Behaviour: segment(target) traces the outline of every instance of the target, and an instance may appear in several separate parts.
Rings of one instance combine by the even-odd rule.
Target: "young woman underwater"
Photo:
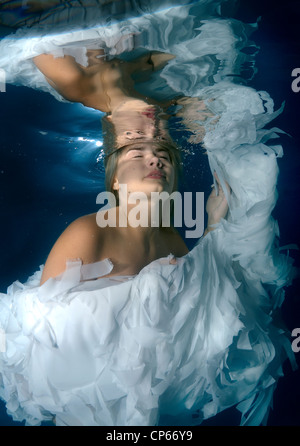
[[[151,212],[151,192],[166,192],[170,194],[175,191],[178,181],[180,165],[179,149],[175,145],[167,130],[167,116],[161,107],[136,93],[131,75],[136,71],[150,71],[159,69],[171,59],[172,55],[156,53],[147,55],[129,63],[115,59],[111,61],[103,61],[103,50],[87,52],[89,62],[87,68],[81,67],[76,62],[73,57],[55,58],[51,55],[42,55],[35,58],[35,64],[45,75],[52,86],[65,98],[108,113],[106,119],[106,151],[107,155],[106,168],[106,184],[108,190],[117,192],[121,184],[127,186],[127,193],[140,192],[145,194],[148,219],[146,227],[131,227],[128,220],[123,226],[100,228],[96,220],[96,213],[79,219],[67,228],[55,245],[45,265],[41,283],[48,279],[63,272],[67,259],[80,258],[84,264],[110,258],[114,266],[110,275],[129,274],[136,274],[146,265],[158,258],[172,254],[177,257],[185,255],[188,250],[182,238],[174,228],[153,227],[150,220]],[[213,189],[207,204],[209,230],[226,215],[228,207],[221,185],[218,196]],[[118,206],[116,210],[116,222],[120,221],[119,213],[123,210]],[[126,203],[128,211],[135,205]],[[208,113],[204,111],[201,116],[203,120]],[[166,108],[170,104],[163,104]]]
[[[266,421],[275,388],[289,349],[287,334],[273,319],[289,274],[288,261],[273,247],[277,224],[269,217],[274,204],[276,177],[276,156],[265,144],[271,132],[262,130],[262,126],[276,114],[261,104],[269,99],[249,88],[225,83],[204,90],[201,99],[179,97],[185,122],[191,121],[191,111],[195,107],[202,119],[198,135],[206,148],[215,186],[207,201],[208,224],[204,235],[189,252],[181,235],[172,227],[154,226],[135,227],[131,225],[98,227],[95,213],[79,218],[66,229],[52,249],[44,266],[23,284],[16,281],[0,299],[0,326],[5,339],[0,357],[0,395],[13,419],[32,425],[55,419],[56,425],[110,426],[197,425],[225,409],[235,406],[242,413],[241,424],[257,425]],[[136,92],[132,80],[134,71],[152,72],[173,59],[173,55],[156,52],[132,61],[104,60],[101,50],[89,50],[87,66],[80,66],[72,56],[54,57],[50,54],[35,56],[34,62],[50,84],[64,98],[105,112],[106,188],[115,195],[117,216],[124,211],[119,204],[121,185],[127,185],[127,206],[131,209],[130,194],[144,192],[146,209],[151,207],[151,193],[176,192],[180,165],[179,150],[170,137],[167,125],[170,102],[164,104]],[[243,98],[232,112],[231,105],[236,97]]]

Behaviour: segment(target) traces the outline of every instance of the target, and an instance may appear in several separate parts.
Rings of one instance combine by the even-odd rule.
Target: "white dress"
[[[284,286],[290,282],[292,275],[292,262],[277,246],[278,227],[271,214],[276,203],[277,157],[282,155],[281,145],[266,145],[269,139],[278,136],[279,129],[263,130],[264,126],[281,111],[274,113],[272,100],[267,93],[231,83],[225,76],[235,65],[234,58],[215,72],[215,85],[208,84],[209,64],[199,73],[194,54],[209,54],[217,47],[216,58],[233,56],[234,39],[224,39],[224,32],[230,31],[230,22],[215,18],[203,23],[205,32],[183,37],[181,42],[176,40],[178,34],[190,31],[187,25],[191,21],[190,6],[183,6],[180,10],[154,14],[103,28],[81,30],[81,35],[69,33],[55,38],[46,35],[27,39],[25,30],[19,30],[20,39],[5,38],[0,44],[0,61],[10,82],[48,91],[60,99],[31,62],[31,57],[45,51],[65,54],[74,50],[77,57],[85,58],[85,48],[90,46],[91,39],[104,41],[110,55],[117,53],[114,36],[119,39],[121,30],[126,38],[140,29],[156,28],[160,20],[167,20],[171,27],[163,40],[156,39],[153,32],[148,48],[175,52],[178,64],[171,62],[164,69],[162,75],[173,91],[201,97],[217,118],[207,122],[204,143],[212,172],[216,171],[222,183],[226,180],[232,189],[229,216],[174,265],[166,258],[155,260],[134,277],[100,278],[112,269],[110,260],[87,266],[78,262],[69,262],[65,274],[39,286],[42,267],[24,284],[15,281],[0,298],[0,396],[6,403],[8,413],[16,420],[32,425],[55,418],[56,425],[200,425],[201,421],[235,405],[242,413],[241,424],[257,425],[265,421],[278,379],[282,374],[282,363],[288,355],[293,360],[288,334],[276,321],[276,312],[284,298]],[[185,25],[171,38],[177,22],[179,16]],[[181,76],[186,65],[190,70],[190,77]],[[79,41],[89,43],[78,50]]]
[[[169,264],[169,258],[155,260],[134,277],[115,277],[83,281],[108,273],[112,267],[108,260],[82,268],[80,262],[70,262],[63,276],[58,279],[51,279],[39,286],[41,271],[36,272],[24,285],[17,281],[9,287],[7,295],[0,295],[0,320],[4,347],[0,356],[0,396],[6,403],[8,413],[16,420],[25,420],[30,426],[55,417],[56,425],[103,425],[107,426],[172,425],[198,425],[202,420],[236,404],[242,412],[241,424],[257,425],[262,422],[269,409],[276,383],[282,373],[281,365],[290,347],[286,332],[271,321],[274,310],[281,303],[282,293],[279,289],[285,278],[285,270],[280,278],[273,275],[274,284],[268,287],[262,282],[263,276],[255,271],[258,266],[266,274],[272,270],[263,270],[268,256],[257,253],[259,266],[250,255],[250,264],[246,268],[237,258],[233,261],[226,251],[224,241],[228,235],[222,227],[210,233],[187,255],[177,259],[177,265]],[[280,257],[275,259],[279,270],[283,263]]]
[[[145,13],[139,16],[115,21],[108,26],[98,9],[92,14],[94,8],[89,8],[81,13],[89,16],[80,20],[80,28],[77,23],[77,15],[68,17],[68,21],[61,23],[60,15],[46,15],[45,21],[30,27],[21,28],[0,41],[0,67],[5,73],[7,83],[25,86],[48,92],[59,100],[65,101],[49,84],[42,73],[35,66],[32,59],[40,54],[49,53],[57,57],[68,55],[74,56],[77,62],[83,66],[87,65],[86,49],[104,49],[107,58],[121,56],[129,59],[141,54],[141,50],[169,52],[177,57],[165,66],[159,75],[166,83],[170,91],[188,96],[201,96],[203,87],[239,74],[242,64],[253,64],[253,56],[240,50],[248,46],[255,47],[249,38],[256,25],[243,24],[233,19],[221,19],[215,11],[220,3],[213,0],[203,0],[190,4],[168,8],[162,7],[171,2],[167,0],[162,3],[161,10],[154,13]],[[163,93],[160,81],[157,86],[154,81],[150,85],[152,97],[158,89],[160,97]],[[175,3],[188,3],[182,0]],[[148,4],[156,4],[154,0]]]

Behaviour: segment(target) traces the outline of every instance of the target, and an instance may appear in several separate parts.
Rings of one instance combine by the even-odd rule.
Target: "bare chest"
[[[172,253],[172,249],[166,241],[157,241],[148,246],[143,244],[138,244],[135,240],[126,239],[121,241],[117,239],[108,244],[107,244],[101,255],[101,258],[109,258],[112,262],[114,266],[110,275],[136,275],[147,265],[153,261],[167,256]]]

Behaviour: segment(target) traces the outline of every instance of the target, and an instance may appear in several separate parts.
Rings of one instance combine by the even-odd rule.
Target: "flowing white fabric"
[[[56,425],[194,425],[224,409],[239,403],[243,415],[242,424],[259,425],[267,413],[277,379],[282,373],[281,367],[288,341],[283,329],[272,323],[272,312],[277,303],[277,293],[271,296],[257,277],[254,269],[245,270],[238,261],[233,262],[224,247],[224,229],[220,228],[208,234],[188,255],[177,259],[177,265],[169,264],[169,258],[158,259],[147,266],[135,277],[115,277],[83,281],[80,262],[69,263],[65,273],[59,279],[50,279],[39,287],[41,271],[37,272],[24,285],[16,281],[8,290],[7,295],[1,295],[0,306],[1,327],[5,335],[5,348],[0,357],[1,396],[6,402],[8,413],[16,420],[25,420],[30,426],[55,417]],[[93,265],[95,275],[102,274],[99,265]]]
[[[271,214],[276,203],[277,157],[282,156],[282,148],[278,145],[266,145],[269,139],[278,137],[279,129],[263,129],[281,110],[275,113],[272,100],[267,93],[228,82],[227,75],[236,67],[235,48],[237,41],[232,32],[233,22],[216,19],[203,21],[200,31],[193,28],[195,18],[190,5],[104,27],[76,31],[56,36],[41,35],[33,38],[30,30],[20,30],[15,39],[7,38],[0,43],[0,65],[6,70],[8,82],[24,85],[50,92],[61,100],[32,63],[32,57],[43,52],[58,54],[72,54],[84,64],[85,52],[92,44],[105,47],[109,56],[133,49],[131,36],[149,35],[144,42],[144,48],[171,52],[177,56],[164,69],[161,75],[174,92],[201,97],[214,116],[205,122],[204,146],[207,152],[212,173],[216,171],[223,185],[227,180],[232,191],[229,201],[229,216],[174,265],[166,258],[155,260],[134,277],[101,278],[113,267],[108,260],[89,266],[70,261],[64,274],[39,286],[41,271],[36,272],[24,285],[17,281],[10,286],[6,294],[0,294],[0,395],[14,420],[26,420],[26,424],[33,425],[55,418],[56,425],[195,425],[229,407],[237,405],[242,414],[240,424],[257,425],[266,420],[278,378],[282,375],[282,363],[288,355],[293,360],[288,334],[276,321],[276,311],[283,301],[285,285],[289,284],[292,276],[291,260],[278,249],[278,227]],[[211,60],[218,61],[218,70],[212,70]],[[159,26],[166,31],[162,34],[158,32]],[[211,74],[215,83],[211,86]]]
[[[168,86],[168,94],[181,94],[194,97],[201,95],[203,87],[225,79],[230,75],[238,74],[242,64],[251,62],[252,58],[239,50],[249,44],[247,36],[255,29],[255,25],[245,25],[233,19],[224,19],[212,15],[220,2],[202,1],[191,4],[178,6],[153,13],[146,13],[141,16],[113,22],[109,25],[91,17],[83,21],[80,29],[71,23],[65,23],[63,32],[56,32],[46,23],[36,27],[21,28],[15,33],[8,36],[0,41],[0,67],[6,72],[6,83],[26,86],[50,93],[58,100],[65,101],[60,94],[51,87],[44,76],[33,63],[33,58],[44,53],[60,57],[67,55],[73,56],[80,65],[87,66],[86,49],[104,49],[107,59],[120,55],[134,57],[135,51],[160,51],[170,53],[177,57],[164,66],[159,78],[147,83],[153,97],[157,89],[160,96],[163,94],[161,82],[162,78]]]
[[[1,396],[7,403],[7,409],[16,421],[25,419],[28,424],[36,424],[55,416],[57,425],[194,425],[235,404],[242,412],[241,424],[258,425],[266,419],[278,378],[282,375],[282,363],[288,355],[293,360],[288,334],[272,320],[284,297],[284,287],[291,280],[291,261],[276,247],[277,224],[270,215],[276,202],[277,158],[282,152],[280,146],[266,146],[268,138],[276,136],[275,130],[262,130],[261,126],[274,117],[271,100],[266,95],[244,87],[224,88],[220,86],[204,93],[213,98],[214,113],[223,108],[218,122],[208,123],[205,141],[212,170],[216,170],[222,181],[227,180],[232,188],[229,219],[221,221],[217,228],[198,243],[192,251],[172,265],[167,258],[154,261],[134,277],[88,280],[108,273],[112,266],[107,262],[89,266],[71,262],[62,276],[39,287],[40,270],[24,284],[16,282],[0,298],[0,327],[5,336],[5,347],[0,359]],[[241,100],[235,111],[231,107],[231,100],[238,91]],[[229,114],[226,121],[226,106]]]

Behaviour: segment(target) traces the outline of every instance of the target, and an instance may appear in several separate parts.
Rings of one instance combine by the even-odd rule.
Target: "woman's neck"
[[[150,199],[143,203],[141,199],[138,204],[127,204],[127,206],[122,205],[115,208],[116,214],[116,227],[120,233],[123,233],[136,239],[137,243],[142,242],[146,242],[156,238],[166,231],[171,228],[171,222],[166,213],[163,220],[161,210],[156,210]]]

